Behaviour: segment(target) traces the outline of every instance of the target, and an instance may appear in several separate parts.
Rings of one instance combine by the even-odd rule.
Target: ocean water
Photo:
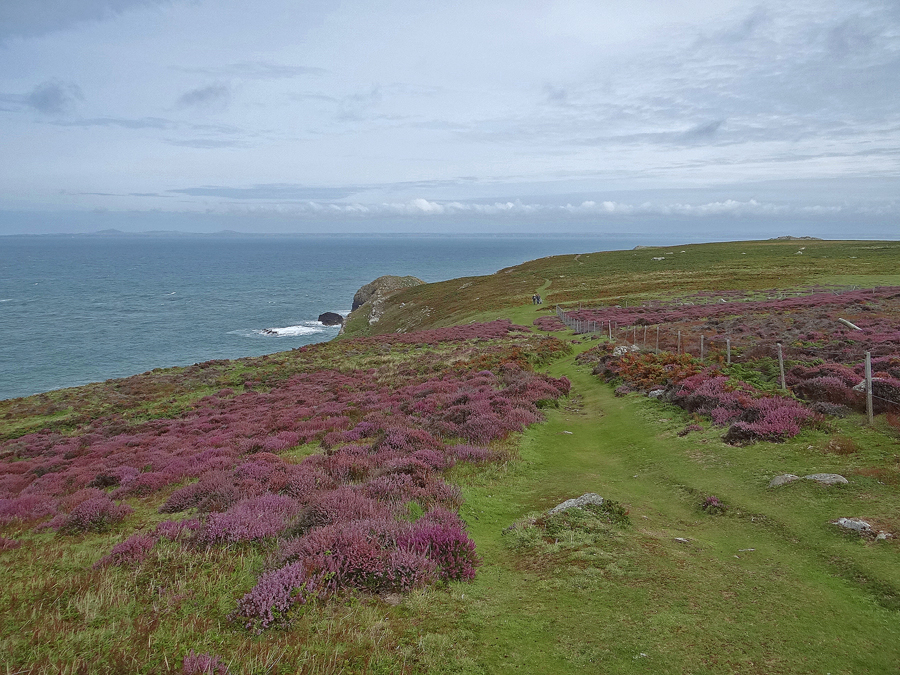
[[[414,275],[430,282],[466,276],[488,274],[511,265],[549,255],[629,248],[641,242],[624,239],[527,237],[323,237],[319,236],[239,237],[188,235],[130,236],[0,236],[0,400],[138,373],[158,367],[185,365],[206,360],[261,355],[331,339],[339,329],[318,324],[317,315],[329,311],[347,314],[356,289],[383,274]]]

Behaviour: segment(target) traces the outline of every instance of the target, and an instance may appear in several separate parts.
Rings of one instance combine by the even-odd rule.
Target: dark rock
[[[324,325],[329,326],[335,326],[342,325],[344,320],[340,314],[332,312],[326,312],[318,316],[318,321]]]

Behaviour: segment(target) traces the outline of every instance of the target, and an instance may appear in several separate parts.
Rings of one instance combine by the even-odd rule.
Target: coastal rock
[[[344,321],[341,332],[355,319],[361,314],[366,319],[369,325],[373,325],[379,321],[384,312],[386,299],[394,293],[403,289],[424,284],[425,282],[413,276],[406,276],[402,277],[389,275],[385,275],[376,279],[360,288],[354,295],[351,312]]]
[[[385,296],[398,290],[405,288],[424,284],[425,282],[418,278],[413,276],[404,276],[384,275],[361,287],[354,296],[351,310],[355,311],[367,302],[378,296]]]
[[[803,479],[808,480],[812,480],[824,485],[846,484],[850,483],[846,478],[838,474],[820,473],[803,476]]]
[[[769,486],[770,488],[774,487],[778,487],[792,482],[801,479],[797,476],[792,474],[783,474],[778,476],[777,476],[770,481]]]
[[[582,508],[590,504],[603,505],[604,499],[595,493],[586,493],[579,497],[567,500],[548,510],[545,514],[550,515],[574,508]]]
[[[343,324],[344,318],[340,314],[333,312],[326,312],[319,315],[318,320],[321,323],[326,326],[335,326]]]

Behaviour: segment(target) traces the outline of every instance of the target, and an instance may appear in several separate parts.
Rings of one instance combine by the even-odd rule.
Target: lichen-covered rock
[[[871,526],[868,522],[861,519],[853,518],[845,518],[843,517],[831,523],[840,527],[856,531],[862,533],[871,531]]]
[[[418,278],[413,276],[406,276],[384,275],[361,287],[354,296],[352,306],[352,311],[357,309],[377,295],[386,295],[398,290],[405,288],[424,284],[425,282]]]
[[[545,514],[550,515],[574,508],[582,508],[588,505],[602,505],[604,501],[602,497],[595,493],[586,493],[579,497],[567,500],[548,510]]]
[[[792,474],[783,474],[778,476],[777,476],[770,481],[769,486],[770,488],[774,487],[778,487],[792,482],[800,479],[799,476]]]
[[[808,480],[812,480],[824,485],[847,484],[850,482],[846,478],[838,474],[822,473],[817,473],[804,476],[803,479]]]

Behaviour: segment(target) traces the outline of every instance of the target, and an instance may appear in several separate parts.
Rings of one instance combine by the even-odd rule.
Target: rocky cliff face
[[[407,288],[424,284],[422,280],[412,276],[401,276],[386,275],[376,279],[360,288],[354,295],[351,314],[344,320],[344,327],[361,316],[365,318],[369,325],[373,325],[378,322],[383,312],[385,299],[397,291]]]

